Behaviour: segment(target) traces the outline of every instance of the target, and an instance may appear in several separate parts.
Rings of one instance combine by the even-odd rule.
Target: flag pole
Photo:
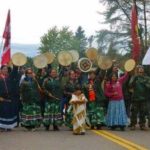
[[[0,44],[0,67],[1,65],[2,56],[3,48],[3,40],[4,42],[3,36]]]

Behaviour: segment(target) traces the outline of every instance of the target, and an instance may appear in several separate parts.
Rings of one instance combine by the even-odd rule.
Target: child
[[[71,98],[70,103],[72,105],[73,109],[73,121],[72,119],[73,127],[73,134],[78,135],[84,135],[85,133],[85,127],[86,111],[86,104],[87,100],[85,96],[82,92],[80,86],[76,86]]]

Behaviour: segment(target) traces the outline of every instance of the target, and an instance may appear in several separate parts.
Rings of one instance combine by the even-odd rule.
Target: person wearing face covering
[[[39,88],[36,80],[34,76],[33,72],[31,68],[28,68],[25,72],[25,77],[20,86],[20,95],[22,102],[21,119],[21,125],[27,129],[28,130],[33,130],[33,132],[36,128],[40,126],[41,122],[41,116],[40,101],[40,97]]]

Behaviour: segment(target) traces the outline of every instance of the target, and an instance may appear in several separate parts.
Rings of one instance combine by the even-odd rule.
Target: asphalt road
[[[46,131],[42,128],[41,128],[34,132],[30,131],[26,131],[22,128],[17,128],[14,130],[10,132],[0,132],[0,150],[124,150],[128,148],[126,148],[120,144],[116,143],[110,139],[109,139],[104,136],[102,136],[90,130],[86,131],[86,135],[73,135],[72,132],[67,129],[67,128],[63,127],[60,131],[55,131],[49,130],[51,131]],[[146,148],[148,150],[150,150],[150,130],[146,131],[142,131],[138,130],[135,131],[131,131],[127,129],[128,130],[124,132],[120,131],[113,131],[107,130],[97,131],[101,134],[102,131],[109,133],[112,135],[116,135],[124,139],[134,142],[134,143]]]

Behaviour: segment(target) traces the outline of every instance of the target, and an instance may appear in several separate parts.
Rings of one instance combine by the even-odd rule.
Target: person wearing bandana
[[[34,130],[38,127],[40,127],[42,121],[40,105],[40,95],[39,88],[37,82],[35,78],[35,76],[31,68],[27,68],[25,72],[25,77],[20,86],[20,95],[22,102],[21,119],[21,126],[25,127],[27,130],[31,130],[36,131]]]

